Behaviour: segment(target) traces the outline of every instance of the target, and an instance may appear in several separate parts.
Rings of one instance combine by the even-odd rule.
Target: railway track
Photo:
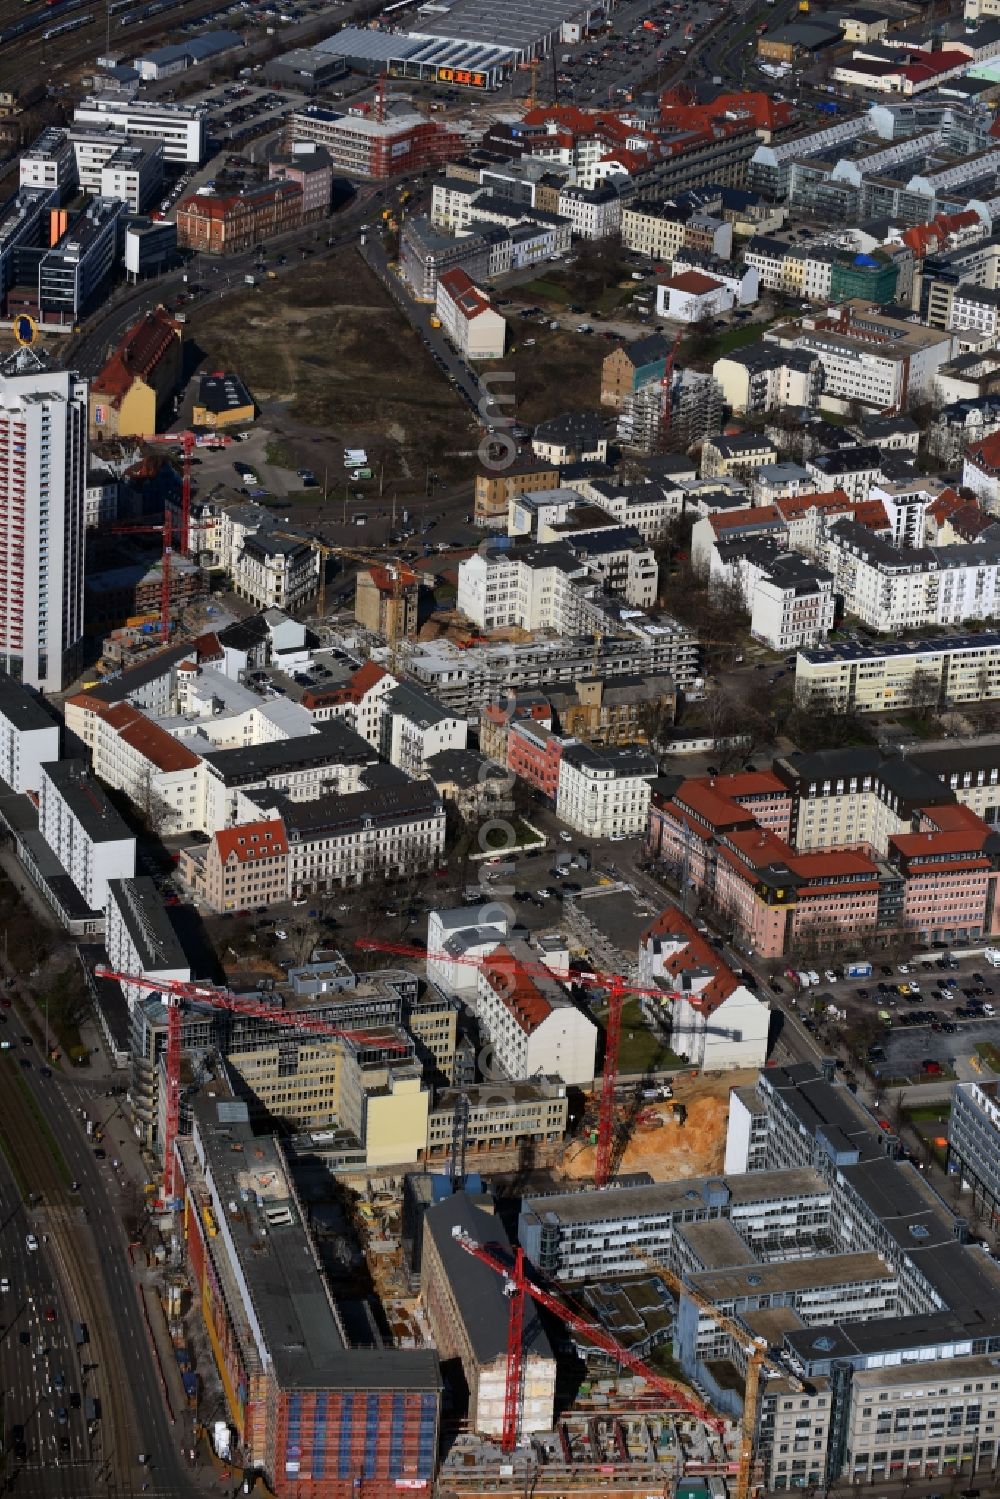
[[[86,1323],[96,1363],[101,1371],[101,1447],[105,1463],[114,1467],[118,1476],[115,1491],[124,1496],[132,1493],[128,1455],[135,1426],[121,1362],[110,1343],[111,1322],[102,1281],[85,1262],[79,1244],[82,1227],[79,1210],[63,1181],[55,1161],[40,1134],[22,1089],[16,1085],[0,1086],[0,1134],[6,1149],[33,1193],[41,1194],[42,1204],[33,1209],[40,1230],[48,1235],[57,1272],[62,1280],[66,1303],[73,1309],[74,1319]]]

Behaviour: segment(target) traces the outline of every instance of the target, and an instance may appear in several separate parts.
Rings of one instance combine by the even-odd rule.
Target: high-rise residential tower
[[[0,666],[18,680],[42,690],[59,691],[77,672],[83,628],[84,559],[84,497],[87,468],[87,383],[71,372],[0,373]]]

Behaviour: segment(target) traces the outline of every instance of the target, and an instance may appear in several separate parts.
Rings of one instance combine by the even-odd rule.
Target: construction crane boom
[[[654,997],[660,1001],[682,997],[678,992],[660,988],[647,988],[631,983],[621,975],[594,970],[556,970],[542,963],[532,963],[513,958],[514,970],[530,977],[553,979],[565,983],[584,983],[604,990],[607,996],[608,1010],[599,1112],[594,1179],[596,1186],[605,1186],[610,1178],[614,1145],[614,1127],[622,1010],[626,997]],[[483,970],[492,965],[502,968],[504,964],[488,956],[480,957],[430,952],[402,943],[387,942],[380,939],[359,938],[354,945],[358,950],[388,953],[425,960],[429,957],[450,963],[463,963]],[[696,1005],[700,1002],[695,994],[684,995],[688,1002]]]
[[[523,1321],[525,1296],[529,1296],[540,1305],[545,1307],[575,1332],[623,1366],[644,1378],[650,1387],[670,1401],[671,1405],[721,1434],[727,1424],[684,1386],[652,1370],[637,1356],[624,1347],[610,1334],[535,1281],[527,1270],[523,1249],[518,1246],[513,1255],[500,1246],[479,1243],[466,1234],[456,1234],[457,1241],[464,1250],[503,1277],[510,1302],[502,1451],[509,1453],[515,1449],[519,1435],[523,1382]]]
[[[181,447],[183,456],[182,463],[182,488],[179,533],[180,552],[184,555],[189,555],[190,533],[190,521],[192,490],[191,462],[196,444],[195,434],[188,430],[177,433],[153,434],[145,436],[141,440],[148,443]]]
[[[326,543],[313,537],[279,531],[269,533],[279,538],[298,542],[319,553],[322,559],[317,594],[317,617],[325,615],[326,586],[325,559],[330,556],[349,559],[370,566],[379,566],[389,573],[392,583],[394,610],[394,628],[388,637],[391,670],[396,674],[398,641],[405,630],[405,622],[401,616],[404,565],[401,561],[371,552]]]
[[[185,1003],[204,1004],[295,1030],[303,1030],[328,1037],[345,1039],[357,1045],[377,1046],[385,1050],[405,1051],[405,1043],[396,1038],[373,1032],[345,1029],[314,1017],[241,998],[230,991],[209,984],[129,974],[99,963],[94,970],[95,977],[129,984],[164,995],[167,1006],[167,1035],[166,1058],[167,1091],[164,1138],[164,1201],[169,1204],[174,1198],[174,1144],[178,1133],[180,1108],[181,1006]]]
[[[669,1267],[638,1252],[635,1257],[660,1276],[679,1299],[683,1293],[746,1351],[747,1363],[743,1415],[741,1425],[741,1446],[735,1499],[750,1499],[754,1484],[754,1467],[762,1373],[766,1370],[791,1380],[794,1386],[803,1389],[802,1383],[768,1355],[766,1343],[752,1334],[731,1316],[722,1312],[706,1297],[688,1285]]]

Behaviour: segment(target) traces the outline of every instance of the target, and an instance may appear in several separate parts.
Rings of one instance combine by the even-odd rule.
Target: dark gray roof
[[[66,759],[45,764],[42,776],[48,778],[83,828],[91,842],[116,842],[135,838],[132,830],[114,807],[83,761],[78,759]]]
[[[312,766],[348,764],[364,765],[377,757],[366,740],[338,719],[330,719],[318,726],[317,732],[252,746],[209,752],[202,757],[226,785],[255,784],[269,775]]]
[[[58,720],[39,697],[5,672],[0,672],[0,714],[16,729],[22,732],[58,726]]]
[[[223,414],[231,410],[254,404],[251,396],[240,378],[234,374],[233,373],[205,375],[201,377],[197,404],[202,405],[214,413]]]
[[[256,801],[266,797],[267,804],[276,806],[294,851],[294,844],[326,834],[342,836],[354,829],[372,825],[402,824],[435,815],[441,807],[440,797],[434,785],[427,781],[414,781],[387,788],[325,797],[298,803],[281,794],[258,794]]]
[[[146,658],[137,665],[126,670],[116,677],[99,682],[96,686],[86,689],[88,695],[113,705],[128,700],[132,694],[169,673],[172,668],[192,655],[190,643],[165,648]]]
[[[623,347],[634,368],[639,368],[665,358],[669,352],[670,345],[663,335],[654,333],[634,340]]]
[[[172,926],[163,901],[152,878],[148,876],[137,876],[130,879],[115,879],[108,882],[109,891],[122,915],[124,924],[137,951],[143,972],[188,967],[187,959],[183,948]]]
[[[589,444],[599,439],[604,432],[606,419],[601,413],[583,411],[567,413],[554,417],[537,425],[534,432],[534,439],[546,443],[570,443],[576,440],[583,440]]]
[[[489,1246],[502,1261],[512,1260],[509,1239],[500,1220],[477,1205],[465,1191],[459,1193],[428,1209],[424,1217],[425,1233],[430,1234],[441,1260],[450,1291],[479,1364],[489,1364],[506,1355],[508,1337],[509,1303],[504,1291],[504,1278],[463,1249],[453,1236],[453,1229],[459,1228],[476,1242]],[[550,1343],[539,1319],[537,1306],[529,1297],[525,1308],[524,1347],[527,1353],[546,1359],[554,1358]]]
[[[471,787],[491,779],[506,780],[507,772],[477,750],[468,748],[444,749],[426,760],[426,769],[435,783],[452,782],[463,787]]]
[[[454,717],[454,713],[447,709],[430,694],[407,682],[401,683],[387,694],[386,703],[391,712],[401,715],[412,722],[426,728]]]

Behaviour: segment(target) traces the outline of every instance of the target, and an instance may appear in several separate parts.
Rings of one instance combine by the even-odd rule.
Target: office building
[[[87,385],[70,372],[54,372],[0,377],[0,663],[9,675],[31,687],[56,693],[76,673],[83,630],[84,496],[87,468]]]
[[[339,114],[319,106],[309,105],[293,112],[286,127],[286,136],[293,149],[304,141],[323,146],[328,152],[334,172],[380,180],[395,173],[419,171],[447,160],[454,148],[454,136],[443,123],[414,114],[399,114],[382,121],[370,116]]]
[[[322,1490],[334,1499],[352,1499],[361,1486],[378,1499],[390,1499],[401,1487],[430,1488],[436,1469],[441,1378],[437,1354],[431,1350],[352,1346],[324,1277],[320,1258],[282,1146],[276,1139],[252,1134],[246,1104],[220,1094],[218,1083],[193,1099],[191,1136],[179,1142],[187,1256],[223,1389],[227,1412],[247,1466],[260,1472],[271,1491],[282,1499]]]
[[[122,199],[98,197],[91,200],[84,212],[72,221],[52,248],[43,253],[39,261],[36,299],[26,288],[24,295],[18,294],[18,309],[32,312],[43,325],[54,325],[65,329],[73,325],[92,307],[108,286],[117,260],[126,204]]]
[[[203,158],[205,147],[205,110],[198,106],[115,97],[111,95],[94,94],[86,97],[74,110],[74,120],[77,124],[110,126],[136,142],[162,142],[164,160],[197,166]]]

